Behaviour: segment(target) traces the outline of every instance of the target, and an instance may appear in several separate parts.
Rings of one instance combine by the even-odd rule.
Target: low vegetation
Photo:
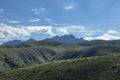
[[[9,72],[3,75],[1,75],[0,80],[119,80],[120,78],[120,55],[113,55],[109,56],[99,57],[83,58],[67,60],[57,61],[45,63],[38,65],[36,65],[28,67],[22,68],[15,70]]]
[[[21,44],[15,45],[10,45],[0,46],[0,80],[119,80],[120,78],[120,42],[119,40],[113,41],[92,41],[77,43],[78,44],[74,43],[68,44],[55,41],[45,40],[46,41],[42,41],[26,42]]]

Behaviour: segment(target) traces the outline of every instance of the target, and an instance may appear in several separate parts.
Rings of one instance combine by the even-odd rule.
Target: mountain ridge
[[[50,40],[54,40],[65,43],[73,43],[83,42],[87,41],[82,38],[78,39],[80,38],[77,38],[71,34],[68,35],[58,36],[58,35],[52,38],[47,38]]]
[[[87,41],[82,38],[78,39],[80,38],[77,38],[71,34],[69,35],[57,36],[51,37],[53,38],[49,38],[43,39],[46,40],[52,40],[65,43],[74,43],[83,42]],[[20,44],[26,42],[30,42],[37,41],[35,39],[31,38],[25,41],[17,40],[8,41],[3,43],[2,45],[13,45]],[[43,41],[43,40],[39,40],[42,41]]]
[[[13,41],[8,41],[3,43],[2,45],[13,45],[20,44],[24,41],[18,40],[11,40]]]
[[[37,41],[35,39],[31,38],[25,41],[19,40],[14,40],[8,41],[3,43],[2,45],[6,46],[7,45],[16,45],[26,42],[30,42]]]

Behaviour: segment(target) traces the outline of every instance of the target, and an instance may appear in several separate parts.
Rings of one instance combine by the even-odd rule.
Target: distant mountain
[[[80,38],[77,38],[71,34],[70,35],[66,35],[59,37],[61,36],[56,36],[50,39],[53,40],[54,40],[65,43],[74,43],[78,42],[82,42],[86,41],[82,38],[78,39]]]
[[[35,39],[31,38],[29,39],[25,42],[30,42],[37,41]]]
[[[23,42],[20,40],[12,40],[14,41],[9,41],[2,44],[4,45],[10,45],[21,44]]]
[[[107,44],[120,46],[120,40],[110,40],[106,41],[102,40],[91,40],[93,41],[89,41],[78,43],[77,44],[77,45],[84,46],[93,46],[103,44]]]
[[[13,45],[20,44],[24,42],[30,42],[37,41],[35,39],[31,38],[26,41],[24,41],[18,40],[8,41],[2,44],[5,45]]]

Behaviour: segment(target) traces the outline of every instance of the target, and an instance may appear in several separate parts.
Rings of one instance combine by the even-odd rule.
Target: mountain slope
[[[107,41],[101,40],[91,40],[93,41],[89,41],[78,43],[77,44],[77,45],[84,46],[91,46],[103,44],[108,44],[120,46],[120,40],[111,40]]]
[[[102,44],[100,41],[101,45],[96,44],[95,46],[79,46],[81,45],[74,43],[76,44],[71,44],[58,42],[53,40],[44,40],[42,41],[25,42],[17,45],[14,45],[0,46],[0,70],[1,72],[5,72],[12,69],[21,67],[28,66],[34,64],[42,63],[44,62],[58,60],[62,60],[78,58],[86,57],[99,56],[111,55],[116,54],[120,54],[120,47],[118,46],[117,45],[119,45],[119,40],[118,42],[117,40],[118,44],[116,45],[105,44]]]
[[[109,45],[101,44],[102,45],[98,45],[84,48],[83,50],[78,50],[80,51],[73,50],[65,51],[52,59],[55,60],[62,60],[65,59],[63,60],[68,59],[78,58],[82,57],[80,58],[85,57],[100,56],[110,55],[119,54],[120,54],[120,47],[118,46],[113,45]]]
[[[45,48],[37,47],[30,47],[26,48],[14,48],[10,49],[12,48],[7,49],[3,48],[4,49],[0,49],[0,60],[1,64],[0,71],[1,71],[5,72],[4,71],[12,69],[21,67],[26,66],[33,64],[42,63],[50,60],[52,56],[53,56],[57,54],[54,50],[47,48],[43,47]]]
[[[7,71],[5,70],[10,70],[16,68],[27,66],[34,64],[42,63],[44,62],[51,61],[53,57],[67,50],[80,50],[84,48],[84,47],[74,45],[70,44],[64,44],[59,42],[53,41],[35,41],[33,42],[26,42],[18,45],[14,45],[2,46],[0,48],[0,71],[5,72]]]
[[[51,62],[42,64],[29,67],[19,69],[11,71],[4,75],[1,75],[0,80],[8,80],[6,79],[13,80],[119,80],[120,78],[120,55],[116,55],[112,56],[100,57],[84,58],[70,60],[60,61]]]

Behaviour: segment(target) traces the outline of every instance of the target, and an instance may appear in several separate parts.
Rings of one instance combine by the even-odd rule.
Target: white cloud
[[[5,41],[15,39],[20,39],[31,36],[32,33],[43,34],[51,34],[49,35],[54,36],[54,33],[52,31],[52,26],[25,26],[15,27],[7,25],[3,23],[0,23],[0,41],[4,40]]]
[[[13,20],[12,21],[8,21],[9,23],[18,24],[16,23],[21,23],[21,21],[17,21]]]
[[[62,27],[58,26],[60,27],[48,26],[21,26],[15,27],[2,23],[0,23],[0,41],[6,41],[14,39],[21,39],[26,38],[31,36],[31,34],[48,34],[52,36],[58,35],[75,34],[75,36],[81,38],[79,37],[84,37],[84,39],[89,40],[99,39],[104,40],[111,40],[120,39],[120,32],[115,30],[109,30],[102,34],[102,35],[94,37],[92,35],[96,34],[97,33],[93,31],[95,30],[89,30],[85,28],[87,27],[81,26],[60,26]]]
[[[61,35],[70,34],[80,34],[80,36],[85,35],[89,33],[91,33],[91,31],[88,32],[86,28],[87,27],[81,26],[73,26],[75,25],[71,26],[73,25],[69,26],[70,25],[66,26],[58,27],[56,29],[57,35]]]
[[[66,30],[68,29],[62,28],[58,28],[57,30],[58,34],[63,35],[68,34],[70,33]]]
[[[113,40],[120,39],[120,33],[118,31],[112,30],[108,30],[108,31],[100,36],[96,37],[96,39],[109,40]]]
[[[72,25],[65,25],[60,27],[59,25],[59,27],[49,26],[23,26],[17,27],[9,26],[5,24],[0,24],[0,27],[3,26],[1,27],[5,27],[4,28],[0,30],[1,32],[2,37],[5,36],[10,36],[8,37],[13,38],[15,38],[19,36],[20,38],[20,36],[23,37],[31,36],[32,33],[45,34],[43,33],[48,34],[52,35],[50,36],[60,35],[73,34],[77,34],[77,37],[83,37],[83,35],[86,36],[84,35],[89,35],[93,32],[88,30],[87,31],[86,27],[82,26]],[[3,32],[2,31],[7,32],[6,35],[4,34],[4,36],[3,34]],[[7,34],[8,32],[8,35]],[[0,38],[1,40],[1,37]]]
[[[29,22],[39,22],[41,20],[39,19],[33,19],[29,20]]]
[[[103,34],[103,35],[96,37],[96,39],[107,40],[113,40],[120,39],[120,37],[115,36],[108,34]]]
[[[75,8],[75,5],[72,3],[64,7],[65,10],[70,10]]]
[[[42,7],[39,8],[37,9],[38,8],[32,9],[32,12],[34,12],[34,14],[39,15],[44,12],[46,11],[46,9]]]
[[[28,31],[30,33],[47,33],[53,36],[54,36],[54,33],[52,31],[52,26],[27,26],[29,27],[24,27],[24,29]]]
[[[48,34],[52,36],[58,35],[62,35],[76,33],[84,33],[86,30],[86,28],[82,26],[69,26],[57,27],[57,28],[53,26],[20,26],[16,27],[10,26],[6,24],[2,23],[0,23],[0,38],[1,40],[5,40],[6,39],[7,40],[21,38],[29,37],[32,36],[30,35],[34,33],[41,34]]]
[[[119,32],[114,30],[110,30],[106,33],[111,34],[117,34]]]
[[[90,40],[95,40],[93,39],[97,40],[95,39],[100,40],[113,40],[120,39],[120,33],[118,31],[114,30],[109,30],[103,34],[99,36],[94,37],[88,36],[87,36],[83,39]]]
[[[83,26],[63,26],[62,28],[66,29],[71,32],[77,32],[75,33],[79,32],[82,33],[82,32],[86,32],[86,28]]]
[[[89,41],[95,39],[92,37],[84,37],[84,39]]]

